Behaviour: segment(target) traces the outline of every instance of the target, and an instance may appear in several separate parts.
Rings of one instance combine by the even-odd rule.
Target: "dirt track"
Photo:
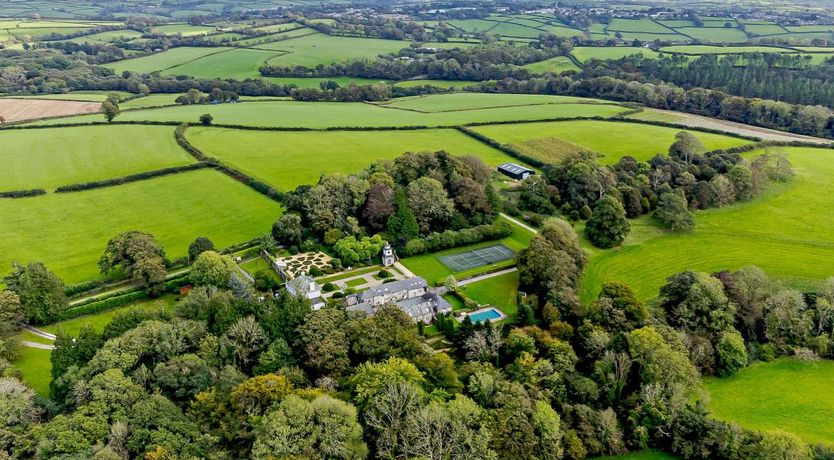
[[[646,109],[645,113],[655,112],[667,116],[670,122],[690,127],[712,129],[731,132],[746,136],[757,137],[763,140],[786,142],[796,141],[800,141],[819,144],[832,144],[831,140],[802,135],[749,125],[692,114],[654,109]],[[641,118],[641,114],[639,113],[632,118]]]
[[[5,122],[12,122],[37,119],[56,116],[65,116],[69,115],[95,113],[100,110],[101,103],[97,102],[70,101],[37,99],[18,99],[8,98],[4,99],[0,98],[0,114],[5,120]]]

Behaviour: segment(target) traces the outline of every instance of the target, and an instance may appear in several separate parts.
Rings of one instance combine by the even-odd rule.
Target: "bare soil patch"
[[[58,100],[30,99],[0,98],[0,117],[4,118],[6,123],[13,122],[59,116],[66,116],[70,115],[95,113],[100,110],[101,102],[70,101]]]

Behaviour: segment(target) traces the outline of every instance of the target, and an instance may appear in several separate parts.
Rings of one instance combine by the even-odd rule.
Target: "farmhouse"
[[[369,289],[361,293],[346,297],[348,311],[364,312],[369,315],[373,315],[377,309],[386,304],[393,304],[409,315],[414,322],[430,323],[438,313],[451,313],[452,309],[450,304],[430,289],[424,279],[419,277],[413,277],[407,279],[383,284]]]
[[[326,305],[322,297],[322,293],[321,288],[314,279],[306,275],[301,275],[291,280],[286,283],[286,289],[290,294],[303,297],[311,301],[312,309],[314,310],[318,310]]]
[[[517,180],[523,180],[527,178],[531,175],[535,174],[535,171],[532,170],[514,163],[505,163],[498,166],[498,171],[503,174]]]

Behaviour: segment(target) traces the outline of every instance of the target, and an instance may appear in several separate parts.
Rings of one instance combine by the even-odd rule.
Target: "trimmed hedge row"
[[[148,298],[147,294],[143,289],[125,294],[119,295],[77,306],[67,309],[60,313],[58,320],[62,321],[75,318],[86,315],[95,314],[107,310],[123,306],[136,301]]]
[[[539,160],[529,156],[508,145],[502,144],[493,139],[486,136],[480,133],[476,132],[465,126],[458,126],[457,129],[461,132],[479,141],[499,150],[512,157],[530,165],[536,167],[542,167],[546,164]]]
[[[0,192],[0,198],[21,198],[38,196],[47,194],[46,190],[42,189],[32,189],[28,190],[20,190],[14,191]]]
[[[404,256],[412,256],[445,249],[468,245],[484,241],[500,239],[510,236],[513,231],[512,226],[505,222],[498,222],[491,224],[486,224],[458,231],[448,230],[441,233],[433,233],[424,238],[418,238],[410,240],[401,251]]]
[[[169,175],[176,174],[210,167],[213,165],[203,162],[175,167],[171,167],[108,179],[61,186],[54,191],[57,193],[66,193],[120,185],[128,183]]]
[[[240,171],[226,165],[214,158],[207,156],[200,150],[191,144],[185,137],[185,131],[190,125],[181,123],[175,131],[175,138],[177,143],[190,154],[200,161],[206,163],[245,185],[274,200],[280,202],[282,201],[283,194],[269,185],[250,176]]]

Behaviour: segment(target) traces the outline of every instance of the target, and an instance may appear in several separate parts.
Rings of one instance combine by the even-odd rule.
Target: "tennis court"
[[[501,244],[497,245],[473,250],[451,255],[437,257],[443,264],[454,272],[459,272],[504,261],[515,257],[515,252]]]

